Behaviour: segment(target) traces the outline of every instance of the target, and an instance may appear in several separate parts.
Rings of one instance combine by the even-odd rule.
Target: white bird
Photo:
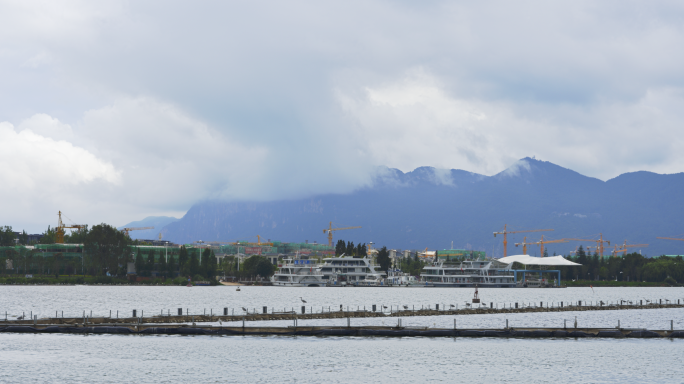
[[[389,307],[383,305],[383,308],[386,309]]]
[[[20,316],[19,317],[18,315],[17,320],[23,320],[24,319],[24,315]]]
[[[243,311],[248,312],[248,310],[244,307],[242,307]]]
[[[453,308],[456,306],[452,304],[451,305],[450,303],[450,307]]]
[[[300,299],[303,303],[307,303],[307,301],[305,301],[301,296]]]
[[[409,308],[408,307],[407,305],[403,305],[403,307],[405,310]]]

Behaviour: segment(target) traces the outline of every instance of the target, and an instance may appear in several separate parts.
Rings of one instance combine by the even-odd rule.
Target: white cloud
[[[459,168],[491,176],[526,156],[535,156],[604,180],[627,171],[682,172],[684,61],[684,5],[665,1],[640,3],[578,1],[465,3],[441,1],[419,3],[352,0],[344,3],[278,2],[215,2],[193,3],[57,0],[2,2],[0,14],[0,120],[13,125],[13,140],[24,144],[32,134],[42,138],[39,145],[69,153],[78,164],[65,170],[58,159],[38,167],[42,157],[27,159],[28,169],[3,176],[6,198],[39,201],[35,206],[11,207],[4,215],[8,222],[45,226],[45,211],[68,210],[84,221],[122,224],[149,214],[181,215],[194,201],[207,198],[254,199],[292,198],[317,193],[344,192],[367,184],[382,165],[408,171],[423,165],[442,169]],[[436,171],[436,181],[449,183],[448,171]],[[78,184],[62,184],[66,173]]]
[[[0,178],[3,182],[5,192],[12,190],[19,192],[14,197],[21,196],[21,193],[30,190],[70,186],[77,186],[84,183],[89,183],[99,179],[112,184],[118,183],[121,178],[121,172],[116,170],[112,164],[98,158],[87,150],[77,147],[66,141],[56,140],[39,135],[28,129],[17,132],[12,124],[3,121],[0,125]]]
[[[623,172],[647,169],[664,173],[680,172],[684,156],[678,149],[684,141],[684,131],[677,129],[677,125],[684,123],[684,92],[667,88],[649,89],[643,98],[634,100],[597,103],[591,107],[528,102],[520,104],[510,101],[488,101],[475,98],[458,98],[446,92],[444,82],[423,70],[412,70],[396,80],[366,87],[364,93],[337,90],[339,104],[353,122],[353,133],[361,143],[362,153],[373,162],[407,171],[426,165],[441,168],[456,168],[491,175],[505,169],[504,175],[518,175],[521,169],[530,169],[522,157],[533,156],[605,180]]]

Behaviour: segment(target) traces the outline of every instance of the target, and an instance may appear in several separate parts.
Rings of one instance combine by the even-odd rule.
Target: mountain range
[[[657,236],[673,237],[684,233],[684,173],[660,174],[645,171],[626,173],[604,182],[551,163],[525,157],[497,175],[487,176],[461,170],[444,170],[427,167],[421,167],[407,173],[387,168],[371,185],[348,194],[328,194],[293,200],[254,202],[205,201],[196,204],[179,220],[166,224],[161,231],[165,239],[175,242],[255,240],[257,234],[266,239],[294,242],[328,242],[323,231],[331,220],[334,227],[362,226],[362,228],[334,232],[334,239],[368,243],[395,249],[448,249],[452,247],[486,251],[488,255],[498,257],[503,255],[502,236],[494,237],[492,232],[501,231],[506,223],[509,231],[535,229],[555,229],[551,232],[508,234],[508,255],[523,253],[513,245],[527,237],[528,242],[539,240],[542,233],[546,240],[567,238],[598,239],[600,233],[611,242],[610,249],[616,244],[649,244],[649,246],[630,249],[650,256],[684,253],[684,242],[656,239]],[[546,244],[549,253],[567,254],[578,246],[597,245],[589,241]],[[539,246],[531,246],[527,252],[532,255],[539,254]],[[136,223],[142,227],[146,220]]]

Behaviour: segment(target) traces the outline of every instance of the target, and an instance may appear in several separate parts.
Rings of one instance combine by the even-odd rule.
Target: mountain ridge
[[[367,243],[372,241],[378,245],[401,249],[448,248],[453,240],[455,247],[482,250],[493,256],[502,256],[501,238],[493,238],[492,232],[501,230],[506,223],[509,229],[530,229],[555,228],[555,232],[544,232],[545,239],[598,237],[599,232],[614,243],[648,243],[652,246],[644,249],[649,255],[676,254],[681,246],[675,242],[658,241],[655,236],[672,236],[683,224],[684,201],[677,192],[684,188],[684,173],[661,175],[650,172],[633,172],[605,181],[590,177],[552,163],[524,157],[497,175],[487,176],[461,170],[442,170],[430,167],[420,167],[406,173],[388,167],[374,179],[373,184],[348,194],[325,194],[299,199],[265,202],[235,202],[207,201],[194,204],[180,220],[166,225],[162,230],[165,239],[176,242],[249,240],[257,235],[275,240],[300,242],[305,240],[327,242],[322,230],[331,221],[342,226],[361,225],[363,229],[335,232],[335,238]],[[563,243],[546,246],[550,252],[567,253],[581,243]],[[512,245],[522,240],[525,234],[509,235],[508,255],[521,252]],[[540,234],[528,234],[528,241],[538,240]]]

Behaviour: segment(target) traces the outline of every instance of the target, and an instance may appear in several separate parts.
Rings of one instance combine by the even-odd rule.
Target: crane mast
[[[495,232],[493,233],[495,238],[498,234],[503,234],[503,239],[504,251],[503,256],[506,257],[507,255],[507,234],[521,233],[538,232],[549,231],[553,231],[553,229],[549,229],[527,230],[509,231],[507,230],[507,226],[505,223],[504,228],[504,230],[500,232]]]
[[[331,248],[333,245],[333,231],[345,230],[363,228],[360,226],[354,226],[339,228],[333,228],[332,226],[332,222],[329,223],[329,228],[327,229],[323,229],[323,233],[327,233],[328,235],[328,244]]]
[[[86,225],[81,225],[73,224],[68,226],[63,223],[62,218],[62,214],[60,210],[58,213],[58,225],[55,232],[55,243],[60,244],[64,244],[65,229],[82,229],[86,227]]]

